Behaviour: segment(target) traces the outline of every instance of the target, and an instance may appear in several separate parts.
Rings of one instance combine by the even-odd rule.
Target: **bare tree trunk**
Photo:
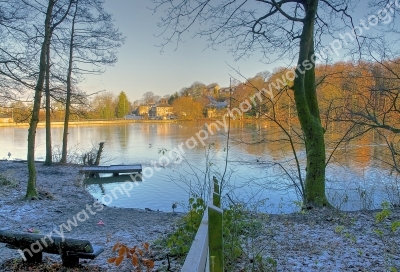
[[[297,67],[297,76],[294,82],[294,94],[298,115],[305,140],[307,164],[306,169],[304,204],[314,206],[330,206],[325,194],[325,164],[326,156],[325,152],[324,131],[321,122],[317,98],[315,82],[315,67],[314,44],[314,30],[315,18],[318,5],[318,0],[312,0],[307,3],[306,15],[300,41],[300,49]],[[311,68],[305,66],[312,66]]]
[[[28,143],[27,160],[29,176],[28,181],[26,196],[27,199],[38,199],[38,194],[36,188],[36,176],[35,157],[34,159],[35,151],[35,142],[37,125],[39,121],[39,113],[45,75],[46,69],[46,54],[48,46],[50,42],[51,36],[51,22],[52,12],[54,5],[54,0],[49,0],[47,9],[46,14],[44,39],[41,50],[39,69],[39,74],[37,83],[35,89],[34,103],[33,104],[32,115],[28,132]]]
[[[45,89],[46,97],[46,152],[45,165],[51,165],[52,163],[52,158],[51,127],[51,117],[50,96],[50,41],[47,45],[47,50],[46,57],[47,61],[46,70],[46,85]]]
[[[75,4],[75,11],[72,22],[72,26],[71,33],[70,42],[69,61],[67,79],[67,90],[65,110],[65,115],[63,135],[63,141],[61,163],[66,163],[67,161],[67,153],[68,137],[69,121],[70,115],[71,93],[71,78],[72,74],[73,56],[75,28],[75,23],[78,7],[78,0],[77,0]]]

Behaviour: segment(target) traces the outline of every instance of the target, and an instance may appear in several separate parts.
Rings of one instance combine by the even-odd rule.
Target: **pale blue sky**
[[[160,14],[152,15],[152,11],[146,8],[150,1],[114,0],[106,0],[105,7],[107,11],[113,14],[116,21],[115,24],[126,37],[126,43],[119,49],[118,62],[112,67],[108,67],[106,72],[100,76],[88,76],[86,81],[79,86],[90,93],[104,89],[117,94],[121,91],[125,91],[131,101],[140,99],[145,92],[151,91],[159,95],[173,94],[182,88],[190,86],[195,80],[208,84],[216,82],[223,86],[229,86],[229,74],[237,75],[226,63],[240,70],[245,77],[252,77],[260,71],[272,70],[272,66],[261,63],[256,55],[250,58],[235,62],[233,57],[227,52],[228,48],[221,47],[216,51],[205,49],[206,41],[199,39],[191,39],[189,34],[185,43],[181,43],[175,52],[173,46],[166,48],[163,54],[159,54],[161,49],[155,46],[162,42],[162,38],[154,37],[161,31],[156,27]]]
[[[230,75],[241,78],[229,65],[239,70],[247,78],[252,77],[259,72],[267,70],[271,71],[277,67],[285,65],[285,63],[264,64],[260,60],[261,54],[256,53],[249,58],[235,61],[233,56],[228,52],[228,47],[218,47],[216,51],[209,49],[205,49],[206,45],[205,39],[191,38],[191,32],[185,35],[186,41],[180,44],[176,51],[174,46],[167,47],[162,54],[157,46],[163,41],[161,37],[155,37],[161,30],[157,26],[161,13],[154,14],[146,7],[151,5],[151,1],[115,0],[105,0],[105,9],[115,17],[115,24],[126,37],[126,42],[119,50],[117,63],[112,67],[107,67],[107,71],[99,76],[89,76],[79,87],[89,93],[105,90],[117,94],[121,91],[125,91],[131,101],[142,98],[143,93],[150,91],[158,95],[172,94],[184,87],[190,86],[193,82],[198,81],[208,84],[216,82],[223,87],[228,86]],[[367,14],[364,1],[355,14],[356,24],[360,18],[364,18]]]

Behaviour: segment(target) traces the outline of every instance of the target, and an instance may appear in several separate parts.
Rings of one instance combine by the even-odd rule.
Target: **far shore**
[[[218,119],[213,118],[207,119],[209,118],[201,118],[203,119],[190,120],[178,119],[156,120],[146,120],[126,119],[104,120],[95,120],[73,121],[69,122],[69,126],[90,125],[111,125],[118,124],[141,123],[172,123],[195,122],[213,122]],[[29,123],[26,122],[22,123],[14,123],[0,123],[0,127],[29,127]],[[50,123],[53,126],[63,126],[65,122],[54,121]],[[253,119],[249,119],[233,120],[232,118],[231,122],[235,121],[236,122],[245,122],[254,121]],[[45,121],[41,121],[38,123],[38,127],[45,127],[46,124]]]
[[[86,125],[105,125],[116,124],[137,123],[171,123],[182,122],[186,120],[183,120],[149,120],[143,120],[123,119],[119,119],[117,120],[91,120],[77,121],[73,121],[69,122],[70,127],[71,126]],[[0,123],[0,127],[29,127],[29,123]],[[63,126],[65,122],[51,122],[52,127],[53,126]],[[42,121],[38,123],[38,127],[45,127],[46,124],[45,121]]]

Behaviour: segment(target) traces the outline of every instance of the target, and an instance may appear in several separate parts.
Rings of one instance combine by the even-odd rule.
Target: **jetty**
[[[110,173],[114,175],[112,176],[117,176],[120,174],[124,174],[141,173],[142,171],[142,165],[140,164],[134,164],[132,165],[121,165],[99,166],[85,166],[80,169],[79,173],[84,173],[90,176],[98,176],[99,174],[103,174]]]

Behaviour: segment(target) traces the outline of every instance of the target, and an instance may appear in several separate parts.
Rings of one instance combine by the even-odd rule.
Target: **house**
[[[207,119],[208,118],[212,118],[219,117],[223,116],[226,112],[226,110],[229,106],[229,100],[222,101],[222,102],[217,101],[210,96],[208,98],[210,99],[211,103],[208,104],[205,109]]]
[[[144,105],[140,106],[137,109],[137,115],[141,116],[148,115],[151,107],[149,106],[142,106]]]
[[[173,115],[173,107],[170,105],[166,103],[159,103],[161,104],[154,105],[150,110],[150,116],[157,117],[168,117],[172,115]]]

